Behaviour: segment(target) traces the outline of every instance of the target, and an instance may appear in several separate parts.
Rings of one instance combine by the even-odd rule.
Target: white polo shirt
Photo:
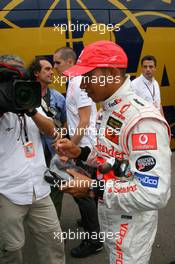
[[[35,193],[37,201],[38,200],[46,196],[50,193],[50,188],[49,184],[45,181],[43,176],[46,169],[45,161],[42,144],[40,136],[39,130],[31,118],[26,116],[27,130],[29,141],[32,141],[34,146],[35,152],[35,156],[31,158],[26,158],[24,151],[24,149],[20,135],[20,123],[17,115],[9,112],[3,115],[0,119],[0,162],[1,166],[0,173],[0,194],[5,196],[14,203],[22,205],[32,204],[33,190]],[[24,137],[24,130],[23,133],[23,139]]]
[[[86,134],[83,136],[78,145],[82,147],[86,146],[93,147],[96,143],[96,118],[97,114],[96,105],[88,96],[86,92],[80,89],[81,79],[82,79],[81,75],[76,77],[72,78],[69,83],[66,95],[66,103],[67,121],[70,137],[73,137],[80,120],[78,112],[78,109],[83,107],[90,106],[91,106],[91,112],[89,126],[87,130],[86,129]]]
[[[153,78],[151,82],[149,81],[141,74],[140,76],[135,79],[131,82],[131,86],[134,91],[137,95],[141,97],[146,101],[152,103],[160,110],[161,99],[160,98],[160,90],[158,82]]]

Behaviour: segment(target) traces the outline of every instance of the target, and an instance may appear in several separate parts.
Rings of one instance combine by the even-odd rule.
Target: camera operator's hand
[[[59,139],[55,144],[55,149],[58,154],[62,156],[65,156],[69,158],[76,158],[80,155],[81,151],[81,148],[80,148],[71,141],[69,139],[63,138],[65,139]]]
[[[56,128],[52,119],[47,117],[43,115],[38,112],[37,112],[30,118],[32,118],[36,125],[39,129],[40,131],[41,132],[46,135],[53,138],[53,139],[55,138]]]
[[[62,185],[61,190],[62,191],[70,194],[75,197],[84,197],[89,196],[89,193],[92,181],[90,178],[84,175],[79,173],[73,169],[67,169],[66,171],[72,176],[74,177],[74,180],[68,181],[67,182],[65,185]]]

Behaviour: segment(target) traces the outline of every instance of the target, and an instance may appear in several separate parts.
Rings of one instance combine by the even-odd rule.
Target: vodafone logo
[[[132,147],[133,151],[148,150],[156,150],[157,148],[157,138],[156,133],[140,133],[136,134],[133,134],[132,137]]]
[[[143,145],[148,143],[148,136],[144,134],[142,134],[139,136],[139,140],[140,144],[142,144]]]

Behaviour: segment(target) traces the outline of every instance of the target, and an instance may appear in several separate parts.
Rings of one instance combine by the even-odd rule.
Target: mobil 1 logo
[[[144,172],[149,171],[155,167],[156,163],[156,159],[154,157],[147,155],[143,155],[145,156],[142,156],[137,159],[135,164],[138,171]]]

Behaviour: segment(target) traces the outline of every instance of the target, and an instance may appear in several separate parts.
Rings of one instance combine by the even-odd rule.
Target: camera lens
[[[14,84],[15,89],[14,90],[15,95],[14,96],[15,100],[15,104],[18,109],[27,110],[27,109],[39,107],[41,102],[41,88],[40,83],[36,82],[25,81],[17,80]]]
[[[34,93],[33,95],[33,90],[31,90],[25,83],[25,87],[20,87],[17,89],[16,90],[16,104],[21,107],[24,108],[28,109],[28,106],[32,106],[35,100]]]

